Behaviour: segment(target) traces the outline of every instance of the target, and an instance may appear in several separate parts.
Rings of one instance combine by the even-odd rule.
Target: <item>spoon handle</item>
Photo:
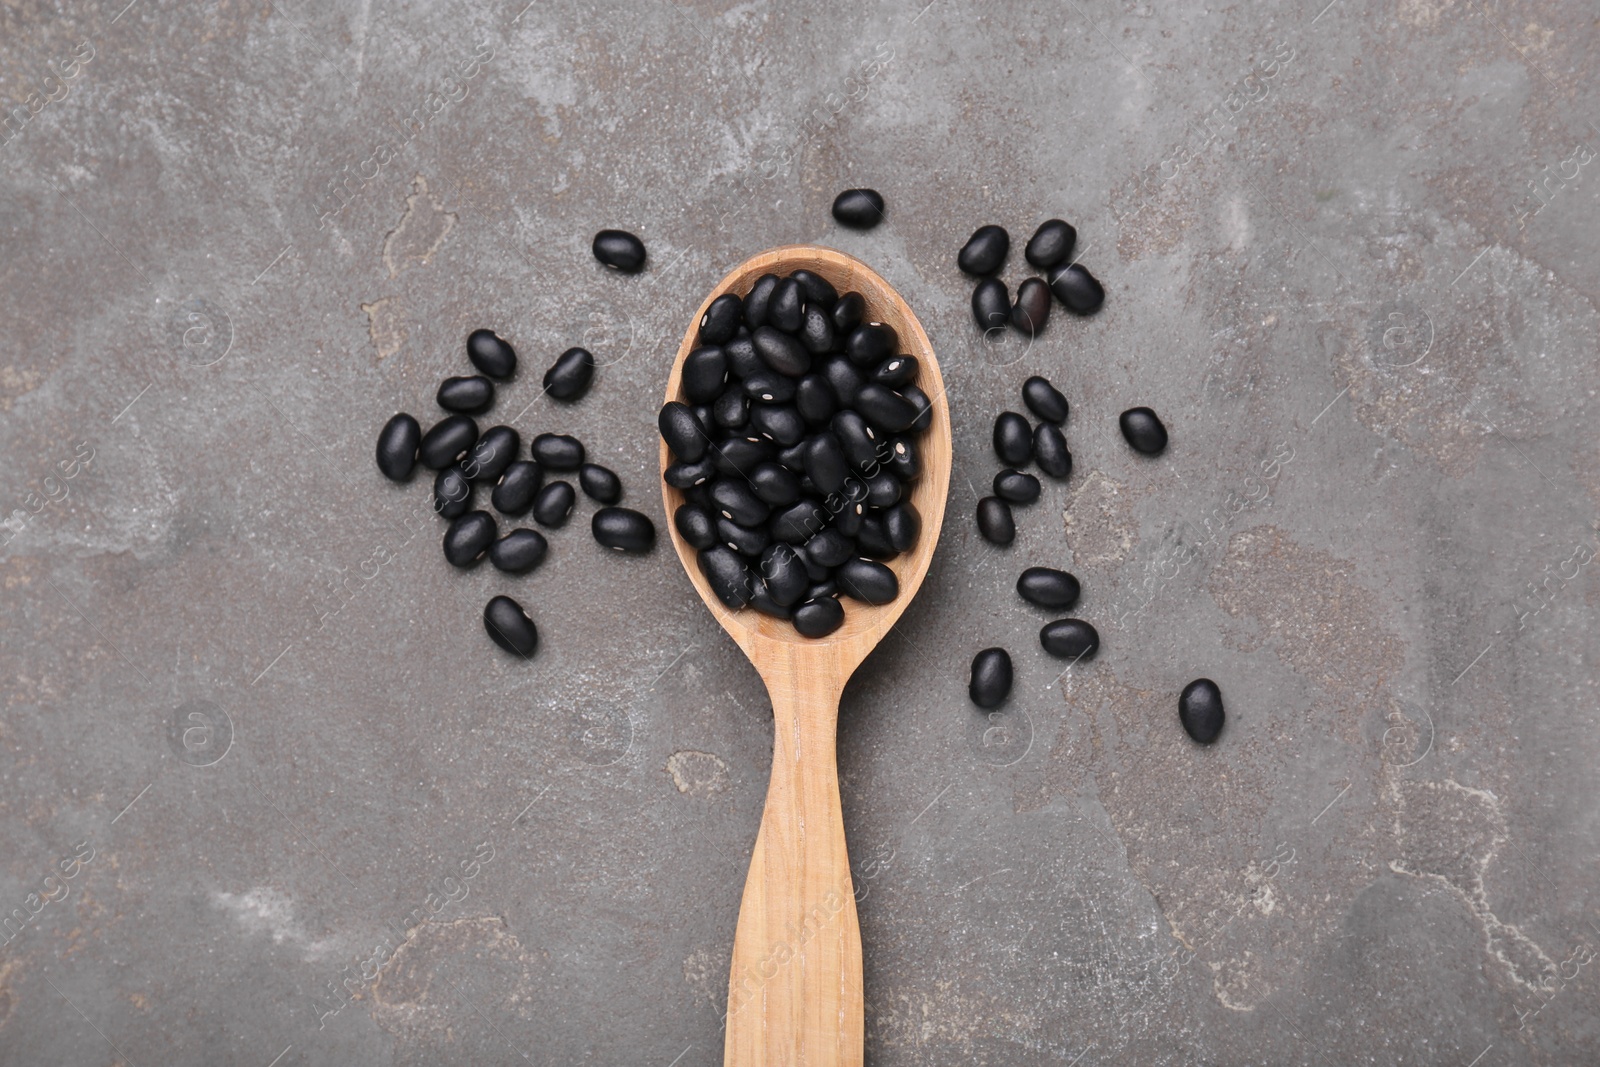
[[[733,951],[726,1030],[724,1067],[862,1067],[864,1024],[861,941],[841,810],[836,763],[836,730],[841,681],[802,670],[790,670],[767,680],[774,711],[774,754],[766,804],[742,900]]]

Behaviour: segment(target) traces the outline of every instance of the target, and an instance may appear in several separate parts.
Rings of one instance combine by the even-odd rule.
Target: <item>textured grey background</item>
[[[764,789],[771,726],[759,680],[692,594],[671,552],[614,559],[589,540],[587,504],[529,578],[445,566],[422,482],[394,488],[373,470],[373,435],[395,409],[428,415],[438,379],[464,370],[463,336],[486,324],[514,340],[525,369],[496,408],[523,432],[578,432],[660,524],[652,418],[685,317],[728,267],[775,243],[818,240],[864,257],[908,297],[940,351],[959,445],[949,516],[927,586],[845,695],[839,751],[866,952],[868,1058],[875,1064],[1588,1064],[1600,1059],[1595,741],[1597,441],[1597,19],[1586,4],[1319,1],[1211,8],[1104,3],[762,4],[71,2],[0,7],[0,97],[20,111],[0,144],[1,535],[0,912],[29,919],[0,949],[0,1062],[7,1064],[714,1064],[738,897]],[[1055,214],[1071,220],[1110,297],[1095,319],[1057,318],[1034,343],[977,336],[953,255],[977,224],[1001,222],[1018,242]],[[1017,546],[998,552],[975,538],[971,508],[994,469],[988,425],[1034,371],[1070,395],[1074,477],[1024,514]],[[1104,651],[1062,678],[1010,584],[1026,562],[1065,565],[1080,575]],[[535,662],[515,662],[488,644],[478,613],[501,590],[527,602],[544,636]],[[1220,681],[1231,717],[1220,744],[1201,751],[1176,727],[1176,692],[1202,673]],[[542,368],[577,342],[607,362],[586,402],[564,410],[537,396]],[[1020,677],[1008,709],[985,718],[964,697],[970,654],[1009,645]],[[1116,413],[1139,402],[1165,413],[1173,444],[1157,462],[1136,458],[1115,435]],[[603,226],[635,229],[651,248],[642,277],[609,276],[587,253]],[[856,184],[884,192],[889,221],[864,236],[832,225],[831,196]],[[409,931],[372,981],[360,972],[393,927]]]

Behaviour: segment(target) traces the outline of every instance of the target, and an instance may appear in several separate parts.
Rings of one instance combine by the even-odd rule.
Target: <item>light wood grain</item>
[[[774,707],[774,756],[765,809],[745,887],[734,944],[726,1029],[725,1064],[729,1067],[861,1067],[864,1035],[861,944],[839,798],[835,744],[839,697],[850,676],[894,624],[919,587],[929,567],[944,515],[951,465],[952,436],[942,379],[933,349],[911,309],[884,280],[855,258],[821,246],[797,245],[777,248],[749,259],[725,277],[700,306],[677,353],[667,387],[667,400],[679,399],[683,360],[695,346],[700,322],[711,301],[726,291],[745,295],[760,275],[808,269],[829,280],[841,294],[854,290],[866,299],[867,319],[894,327],[904,352],[919,360],[918,386],[932,399],[933,422],[918,440],[924,471],[909,495],[923,522],[916,548],[890,562],[901,585],[896,601],[876,607],[845,598],[846,620],[838,632],[819,640],[801,637],[789,623],[746,609],[732,613],[720,603],[698,568],[695,549],[683,541],[670,519],[684,500],[682,492],[662,483],[671,539],[695,589],[761,674]],[[672,461],[663,443],[662,470]]]

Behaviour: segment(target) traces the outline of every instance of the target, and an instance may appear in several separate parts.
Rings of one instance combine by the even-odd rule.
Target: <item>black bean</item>
[[[491,502],[498,511],[507,516],[522,516],[532,507],[535,497],[543,482],[543,470],[535,460],[519,460],[509,465],[503,473],[491,496]]]
[[[1030,504],[1036,501],[1041,493],[1041,485],[1037,478],[1029,474],[1008,468],[998,472],[993,481],[994,494],[1012,504]]]
[[[1017,580],[1016,590],[1023,599],[1037,606],[1060,610],[1070,609],[1080,598],[1080,586],[1078,580],[1068,572],[1052,568],[1036,566],[1025,569]]]
[[[895,599],[899,591],[899,584],[895,572],[881,562],[857,558],[848,560],[837,569],[836,579],[843,594],[872,605],[886,604]]]
[[[1059,619],[1044,625],[1040,632],[1040,642],[1043,650],[1055,657],[1069,659],[1092,658],[1099,647],[1099,635],[1092,625],[1082,619]]]
[[[709,442],[704,428],[691,409],[681,402],[669,401],[663,406],[658,415],[658,426],[661,436],[677,459],[693,463],[704,457]],[[534,439],[535,456],[538,456],[539,442],[550,435],[541,435]],[[552,469],[573,469],[553,466],[540,457]]]
[[[1119,419],[1121,432],[1128,444],[1138,452],[1148,455],[1161,454],[1168,442],[1167,431],[1156,413],[1149,408],[1140,406],[1124,411]]]
[[[871,381],[892,389],[897,389],[915,380],[919,369],[918,361],[914,356],[898,355],[889,358],[878,364],[871,373]]]
[[[921,521],[919,513],[910,501],[903,501],[886,510],[883,515],[883,524],[891,545],[901,552],[908,551],[915,546],[921,532]]]
[[[1037,278],[1027,278],[1019,285],[1015,303],[1011,308],[1010,319],[1012,326],[1019,331],[1031,337],[1042,331],[1048,321],[1051,305],[1051,293],[1045,282]]]
[[[714,423],[714,412],[710,403],[701,403],[690,405],[691,410],[700,422],[701,426],[709,430]]]
[[[1058,425],[1064,425],[1068,419],[1069,407],[1067,399],[1044,377],[1036,375],[1028,378],[1024,383],[1021,391],[1025,404],[1034,415],[1043,420]]]
[[[686,503],[679,506],[674,515],[674,525],[684,540],[696,549],[706,549],[716,542],[715,518],[708,509],[692,503]]]
[[[776,540],[797,545],[806,543],[828,526],[830,512],[814,499],[804,498],[796,503],[778,511],[769,524],[770,535]]]
[[[684,394],[690,404],[711,403],[721,394],[727,377],[728,362],[722,347],[713,345],[696,348],[686,356],[682,367],[681,382]]]
[[[578,474],[579,484],[584,493],[599,503],[608,505],[616,504],[622,497],[623,488],[619,477],[611,470],[598,464],[586,463],[580,467]]]
[[[1032,459],[1032,431],[1026,419],[1018,413],[1007,411],[997,417],[993,429],[992,439],[995,453],[1006,464],[1015,467],[1025,466]]]
[[[982,277],[994,274],[1003,264],[1009,250],[1009,236],[1006,230],[997,225],[985,225],[976,229],[958,254],[957,263],[960,270],[971,275]]]
[[[483,617],[486,632],[497,645],[506,651],[526,657],[531,657],[537,649],[538,643],[537,629],[523,608],[517,602],[506,596],[496,596],[489,601],[484,610]]]
[[[871,560],[886,561],[896,557],[900,550],[895,547],[890,540],[884,525],[881,515],[869,513],[863,516],[861,529],[857,539],[859,555]]]
[[[793,471],[776,463],[762,463],[750,473],[751,486],[756,495],[764,502],[775,507],[783,507],[795,503],[801,496],[798,478]]]
[[[860,389],[865,383],[865,379],[859,370],[844,356],[832,356],[822,362],[821,371],[833,390],[839,407],[850,407]]]
[[[823,425],[829,421],[838,408],[837,398],[826,377],[820,373],[811,373],[801,378],[797,385],[795,403],[802,417],[810,424]]]
[[[443,552],[448,562],[457,567],[468,568],[476,564],[495,539],[497,531],[493,517],[483,510],[474,510],[466,513],[455,519],[446,530],[443,540]]]
[[[872,427],[887,434],[897,434],[910,429],[919,414],[917,408],[900,393],[876,382],[868,382],[857,394],[854,407]]]
[[[1010,507],[1006,502],[995,496],[987,496],[978,501],[976,513],[978,528],[984,539],[997,546],[1006,546],[1011,544],[1015,537],[1015,525]]]
[[[548,543],[544,536],[535,530],[520,528],[509,532],[491,545],[488,551],[489,560],[495,568],[508,573],[525,573],[534,569],[542,563],[548,553]]]
[[[596,367],[595,359],[589,351],[580,347],[573,347],[562,353],[544,375],[543,382],[544,392],[558,400],[574,400],[580,398],[587,392],[593,379]]]
[[[1024,254],[1030,264],[1040,270],[1048,270],[1070,259],[1077,237],[1074,227],[1060,219],[1051,219],[1041,225],[1027,243]]]
[[[482,373],[494,379],[503,380],[510,378],[515,372],[517,361],[515,353],[511,345],[496,335],[492,330],[480,329],[472,332],[467,339],[467,352],[470,362]]]
[[[806,422],[796,407],[789,404],[780,405],[756,404],[751,408],[750,419],[751,427],[763,436],[772,440],[783,447],[795,446],[804,439],[806,432]]]
[[[798,269],[789,276],[800,285],[808,304],[820,305],[824,310],[831,309],[839,298],[838,292],[832,283],[820,275],[805,269]]]
[[[969,698],[979,707],[987,709],[998,707],[1008,696],[1013,684],[1013,665],[1008,652],[1002,648],[995,647],[983,650],[976,654],[971,665],[969,685]]]
[[[808,600],[795,608],[793,615],[793,623],[797,631],[803,636],[811,638],[825,637],[838,629],[844,621],[844,612],[842,606],[833,596]]]
[[[974,318],[980,330],[1003,329],[1011,318],[1010,296],[1004,282],[995,278],[986,278],[975,287],[971,299],[971,306]]]
[[[810,583],[808,576],[800,556],[789,543],[778,542],[769,546],[762,554],[759,568],[769,594],[781,605],[791,606],[801,599]]]
[[[772,511],[771,507],[758,496],[746,480],[733,478],[722,478],[712,485],[711,498],[717,511],[726,518],[745,526],[756,526],[766,521]]]
[[[490,428],[481,435],[461,464],[462,471],[473,481],[495,482],[516,459],[521,447],[520,437],[514,429],[503,425]]]
[[[926,431],[931,424],[933,416],[933,406],[931,401],[923,391],[915,385],[908,384],[899,390],[901,396],[911,403],[917,414],[910,428],[912,432],[920,433]]]
[[[713,420],[719,426],[726,429],[738,429],[747,425],[750,403],[750,398],[738,389],[729,389],[718,397],[713,404]]]
[[[817,533],[804,543],[805,554],[814,563],[825,568],[837,567],[855,554],[855,545],[852,540],[844,536],[834,529],[824,529]]]
[[[663,479],[669,485],[682,490],[706,483],[717,471],[712,459],[709,456],[693,464],[678,462],[669,465],[663,473]]]
[[[714,594],[727,607],[737,609],[749,602],[755,591],[755,578],[744,557],[723,545],[715,545],[698,553],[698,564]]]
[[[803,291],[797,281],[791,277],[780,281],[773,293],[767,310],[768,325],[789,334],[797,333],[802,323],[805,304]]]
[[[470,417],[461,413],[446,417],[429,429],[419,443],[419,459],[425,467],[437,470],[453,464],[471,448],[478,438],[477,423]]]
[[[381,474],[397,483],[409,481],[415,469],[417,454],[422,435],[419,423],[412,415],[399,413],[391,417],[379,433],[376,449],[376,461]]]
[[[808,601],[834,597],[838,594],[837,582],[830,577],[809,585],[803,598]]]
[[[803,477],[805,454],[809,445],[810,437],[790,446],[780,448],[775,454],[775,462],[796,474],[797,478]]]
[[[637,511],[625,507],[607,506],[596,511],[592,518],[591,527],[594,538],[601,546],[628,553],[637,554],[649,552],[654,545],[656,533],[653,521],[647,516]]]
[[[763,367],[760,371],[744,379],[742,386],[744,392],[750,399],[764,403],[787,403],[793,400],[797,394],[798,386],[798,379]]]
[[[710,455],[714,468],[721,473],[746,477],[756,466],[773,458],[775,451],[769,442],[762,440],[751,440],[744,438],[728,438],[713,447]]]
[[[444,519],[454,519],[465,513],[470,507],[473,494],[473,485],[457,464],[439,470],[434,483],[434,510]]]
[[[724,293],[713,300],[702,317],[700,328],[700,342],[706,345],[721,345],[732,339],[736,335],[743,316],[743,301],[737,294]]]
[[[1105,294],[1103,287],[1080,263],[1054,269],[1048,275],[1050,289],[1059,301],[1072,312],[1081,315],[1092,314],[1103,305]]]
[[[756,351],[750,334],[741,334],[724,344],[723,349],[728,362],[728,367],[731,377],[746,379],[758,373],[768,373],[766,366]]]
[[[577,470],[585,460],[585,450],[583,444],[575,437],[563,434],[543,433],[534,437],[531,443],[531,455],[548,471],[561,472]]]
[[[758,327],[751,336],[757,353],[768,367],[780,374],[790,377],[798,377],[808,372],[811,364],[811,355],[799,341],[771,325]]]
[[[841,296],[831,310],[831,315],[837,336],[846,336],[863,321],[865,313],[865,299],[858,293],[851,291]]]
[[[1181,693],[1179,703],[1180,724],[1192,739],[1204,745],[1214,741],[1220,733],[1225,721],[1224,707],[1219,687],[1211,679],[1201,678],[1190,682]]]
[[[1065,438],[1058,426],[1045,422],[1035,428],[1033,441],[1035,461],[1041,470],[1048,475],[1057,479],[1065,479],[1069,477],[1072,469],[1072,457],[1067,447]]]
[[[769,305],[773,294],[780,280],[776,274],[768,273],[759,277],[743,300],[745,323],[751,331],[768,324]]]
[[[854,539],[859,536],[864,522],[864,505],[851,501],[843,504],[838,512],[833,515],[832,527],[844,536]]]
[[[866,230],[874,227],[884,219],[885,202],[881,194],[871,189],[851,189],[840,193],[833,202],[832,215],[840,224],[857,229]]]
[[[778,619],[791,620],[793,612],[791,608],[780,603],[772,595],[765,582],[757,580],[748,605],[761,613]]]
[[[846,336],[845,353],[850,362],[865,371],[875,367],[887,358],[896,354],[899,346],[897,332],[890,326],[880,322],[868,322],[856,327]]]
[[[852,410],[839,411],[830,424],[830,428],[842,447],[847,460],[856,468],[864,468],[877,462],[877,437],[862,415]]]
[[[818,355],[834,351],[837,346],[837,335],[831,319],[826,311],[816,304],[808,304],[805,309],[798,335],[801,342],[808,352]]]
[[[625,231],[608,229],[597,232],[593,240],[592,249],[595,258],[605,266],[626,273],[637,273],[643,269],[646,258],[646,250],[642,241],[634,235]]]
[[[888,470],[880,468],[877,472],[866,478],[868,491],[867,502],[869,506],[876,508],[890,508],[900,501],[903,491],[902,483]]]
[[[920,459],[915,444],[907,437],[895,437],[890,442],[889,454],[886,463],[887,468],[906,485],[915,481],[921,473]]]
[[[563,527],[568,520],[576,501],[576,492],[567,481],[557,480],[546,485],[536,494],[532,509],[533,518],[541,525],[553,528]]]
[[[771,533],[764,527],[743,526],[726,518],[716,518],[715,523],[717,540],[745,556],[756,560],[772,541]]]

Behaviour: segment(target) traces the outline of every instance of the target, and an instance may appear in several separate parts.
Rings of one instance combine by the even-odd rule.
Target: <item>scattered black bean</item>
[[[511,345],[486,328],[472,331],[467,340],[467,352],[470,362],[483,374],[497,380],[506,380],[514,374],[517,362],[516,355]]]
[[[461,464],[462,471],[473,481],[486,482],[495,482],[517,457],[521,447],[521,438],[515,430],[502,424],[484,431]]]
[[[749,602],[755,590],[755,578],[744,557],[724,545],[715,545],[698,553],[698,563],[712,591],[725,606],[736,609],[742,607]]]
[[[473,485],[457,464],[439,470],[434,483],[434,511],[445,519],[455,519],[470,509],[473,493]]]
[[[625,273],[637,273],[642,270],[646,259],[646,250],[642,241],[634,235],[625,231],[608,229],[597,232],[593,240],[592,249],[595,258],[607,267]]]
[[[493,403],[495,391],[493,383],[485,376],[477,375],[446,378],[439,386],[436,396],[437,404],[445,410],[467,414],[478,414],[488,409]]]
[[[531,455],[547,470],[556,472],[575,471],[581,466],[585,458],[585,448],[578,439],[569,435],[548,433],[535,436],[531,444]],[[679,457],[687,459],[692,457]]]
[[[509,532],[491,545],[488,550],[488,559],[495,568],[508,573],[520,574],[533,570],[541,564],[548,553],[548,543],[544,536],[535,530],[519,528]]]
[[[1051,270],[1048,276],[1050,289],[1059,301],[1071,311],[1080,315],[1092,314],[1103,305],[1105,294],[1102,285],[1080,263]]]
[[[842,594],[872,605],[888,604],[898,596],[899,584],[895,572],[883,563],[856,557],[841,564],[836,572],[836,580]]]
[[[1026,405],[1033,414],[1041,419],[1059,426],[1065,424],[1069,415],[1069,405],[1067,399],[1044,377],[1035,375],[1028,378],[1022,386],[1022,396]]]
[[[443,539],[443,551],[448,562],[457,567],[468,568],[476,564],[495,540],[497,531],[494,519],[486,511],[474,510],[466,513],[455,519],[447,529]]]
[[[832,214],[836,221],[852,228],[865,230],[873,228],[884,219],[885,202],[881,194],[871,189],[851,189],[840,193],[833,203]]]
[[[1051,219],[1042,224],[1028,242],[1025,248],[1025,257],[1030,264],[1040,270],[1048,270],[1069,259],[1075,245],[1077,235],[1074,227],[1060,219]]]
[[[991,275],[1001,268],[1009,251],[1009,233],[998,225],[984,225],[977,229],[958,253],[957,264],[960,270],[968,274],[981,277]]]
[[[594,538],[602,546],[619,551],[636,554],[649,552],[654,545],[656,534],[654,523],[649,517],[637,511],[623,507],[609,506],[597,510],[592,517],[591,527]]]
[[[1099,647],[1099,635],[1092,625],[1080,619],[1061,619],[1045,624],[1040,630],[1040,642],[1043,650],[1055,657],[1075,660],[1092,657]]]
[[[1072,457],[1067,447],[1065,438],[1060,429],[1053,424],[1046,422],[1035,428],[1033,441],[1035,462],[1043,472],[1055,479],[1065,479],[1069,477],[1072,469]]]
[[[977,522],[980,533],[990,543],[1000,546],[1010,545],[1015,539],[1015,525],[1010,506],[1003,500],[993,495],[980,499],[977,505]]]
[[[1141,406],[1124,411],[1119,419],[1120,430],[1128,444],[1137,451],[1147,455],[1158,455],[1165,449],[1168,441],[1167,431],[1158,416],[1150,408]]]
[[[995,647],[979,651],[972,660],[969,684],[969,696],[977,706],[987,709],[998,707],[1008,696],[1013,684],[1013,665],[1008,652],[1002,648]]]
[[[596,367],[594,356],[586,349],[574,346],[562,353],[544,375],[543,386],[546,393],[558,400],[574,400],[580,398],[587,392],[593,379]]]
[[[992,436],[994,451],[1001,461],[1010,466],[1019,467],[1026,465],[1033,457],[1032,430],[1025,417],[1015,412],[1005,411],[998,416],[994,424]]]
[[[1003,329],[1012,317],[1008,289],[1000,279],[987,278],[977,284],[972,294],[971,305],[974,318],[980,330]]]
[[[1030,504],[1036,501],[1041,493],[1041,485],[1037,478],[1030,474],[1007,468],[996,474],[993,485],[995,495],[1012,504]]]
[[[829,596],[809,600],[795,608],[793,615],[793,622],[797,631],[808,638],[819,638],[827,636],[835,631],[844,623],[844,609],[837,599]]]
[[[1016,300],[1010,311],[1010,321],[1014,328],[1031,337],[1042,331],[1048,321],[1051,304],[1051,294],[1046,282],[1037,278],[1026,278],[1018,287]]]
[[[422,436],[420,425],[414,417],[405,413],[398,413],[389,419],[380,432],[376,448],[376,461],[381,474],[395,482],[407,482],[412,477]]]
[[[1017,580],[1016,590],[1023,599],[1037,606],[1059,610],[1069,610],[1080,597],[1080,586],[1078,580],[1069,573],[1058,569],[1036,566],[1025,569]]]
[[[543,482],[543,470],[536,460],[519,460],[510,464],[502,474],[491,495],[491,504],[503,515],[517,517],[526,514],[533,505],[535,497]]]
[[[833,306],[830,313],[837,336],[846,336],[856,328],[864,319],[866,307],[864,298],[857,292],[852,291],[843,294]]]
[[[537,629],[520,604],[506,596],[496,596],[489,601],[483,612],[484,625],[489,637],[500,647],[506,651],[526,657],[532,657],[539,643]]]
[[[674,515],[674,524],[680,535],[693,547],[698,550],[709,548],[717,542],[715,518],[709,510],[696,504],[687,503],[679,506]]]
[[[1224,707],[1219,687],[1211,679],[1201,678],[1190,682],[1181,693],[1179,703],[1179,715],[1181,724],[1190,737],[1198,743],[1211,744],[1221,732],[1225,719]]]
[[[455,414],[446,417],[429,429],[419,443],[419,459],[426,468],[437,470],[453,464],[471,448],[478,438],[477,424],[469,415]]]
[[[610,469],[594,463],[585,463],[579,468],[578,477],[580,486],[585,494],[595,501],[604,505],[615,505],[622,497],[623,488],[619,477]]]
[[[541,525],[552,528],[558,528],[565,525],[576,502],[576,492],[567,481],[558,480],[547,484],[536,494],[532,507],[532,513],[535,520]]]

